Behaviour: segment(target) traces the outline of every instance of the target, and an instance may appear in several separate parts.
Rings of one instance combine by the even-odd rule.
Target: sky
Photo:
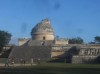
[[[95,36],[100,36],[100,0],[0,0],[0,30],[3,30],[8,32],[12,34],[12,39],[10,43],[16,43],[17,39],[20,38],[27,37],[31,38],[30,31],[31,33],[31,30],[37,23],[46,18],[49,18],[51,22],[51,24],[54,30],[56,36],[58,36],[62,38],[72,38],[79,37],[83,38],[85,42],[88,42],[93,41]]]

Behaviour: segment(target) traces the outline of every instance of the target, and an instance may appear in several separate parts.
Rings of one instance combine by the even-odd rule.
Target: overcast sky
[[[14,39],[24,37],[31,37],[30,34],[32,28],[39,22],[43,19],[48,18],[50,19],[52,26],[55,32],[55,35],[59,36],[63,38],[66,38],[81,37],[85,40],[85,42],[93,41],[93,37],[98,36],[96,35],[100,36],[100,0],[0,0],[0,30],[3,30],[7,31],[12,34],[12,42],[14,42]]]

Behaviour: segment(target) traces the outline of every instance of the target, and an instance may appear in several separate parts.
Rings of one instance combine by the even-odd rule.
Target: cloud
[[[13,36],[12,38],[11,36],[11,39],[9,43],[10,44],[18,45],[18,38]]]

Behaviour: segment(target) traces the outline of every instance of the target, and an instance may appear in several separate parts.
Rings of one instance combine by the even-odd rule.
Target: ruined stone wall
[[[47,34],[49,33],[45,34],[37,34],[32,37],[33,40],[54,40],[54,35],[52,34]]]
[[[99,55],[100,53],[100,48],[81,48],[79,54],[80,55]]]
[[[95,59],[100,55],[100,45],[87,45],[73,44],[69,44],[65,46],[56,46],[52,47],[52,54],[51,52],[52,59],[53,57],[57,57],[60,58],[58,57],[62,58],[66,58],[66,60],[70,60],[70,63],[94,63]]]
[[[65,53],[61,51],[52,51],[51,54],[51,58],[56,58],[61,55]]]
[[[72,63],[95,63],[95,58],[96,60],[97,56],[91,55],[83,55],[85,56],[75,55],[77,56],[73,56],[72,59]]]
[[[18,45],[20,46],[26,43],[29,39],[30,38],[21,38],[19,39],[18,40]]]
[[[55,41],[55,45],[67,45],[68,43],[68,39],[64,40],[66,39],[55,39],[54,43]]]
[[[51,58],[57,57],[56,58],[61,56],[65,54],[64,53],[68,51],[71,47],[69,46],[54,46],[52,47]]]

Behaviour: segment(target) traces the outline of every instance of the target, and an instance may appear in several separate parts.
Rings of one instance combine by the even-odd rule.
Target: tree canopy
[[[82,38],[79,37],[75,38],[69,39],[69,44],[82,44],[84,41]]]
[[[7,45],[11,39],[11,34],[5,31],[1,31],[0,29],[0,52],[1,52],[3,47]]]
[[[95,43],[100,43],[100,36],[95,36],[94,39],[95,39]]]

